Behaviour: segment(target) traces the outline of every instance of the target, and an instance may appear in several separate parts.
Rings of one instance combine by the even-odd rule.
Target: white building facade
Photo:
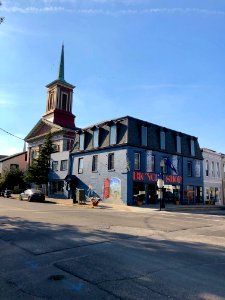
[[[217,153],[217,152],[206,148],[202,148],[202,153],[204,161],[203,166],[203,170],[204,192],[204,203],[207,204],[223,205],[224,201],[223,184],[223,170],[222,157],[221,153]]]

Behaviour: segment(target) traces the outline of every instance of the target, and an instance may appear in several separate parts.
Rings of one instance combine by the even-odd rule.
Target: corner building
[[[157,183],[159,174],[162,172],[164,181],[163,196],[166,202],[184,204],[192,204],[203,203],[203,159],[197,138],[192,136],[157,125],[138,119],[128,116],[106,121],[76,131],[74,147],[70,155],[70,163],[69,176],[74,179],[73,188],[84,189],[86,196],[91,192],[110,203],[130,205],[135,205],[137,198],[141,198],[144,204],[157,204],[159,195]],[[159,163],[167,159],[171,161],[177,172]]]

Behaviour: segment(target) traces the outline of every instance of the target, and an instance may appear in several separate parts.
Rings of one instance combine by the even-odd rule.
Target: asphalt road
[[[196,211],[186,212],[146,210],[137,211],[115,210],[105,208],[71,207],[61,205],[23,202],[13,199],[0,198],[0,299],[112,299],[225,299],[225,211]]]

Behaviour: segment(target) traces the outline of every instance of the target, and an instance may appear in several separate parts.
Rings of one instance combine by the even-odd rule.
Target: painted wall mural
[[[107,198],[116,199],[121,199],[121,180],[119,178],[115,177],[111,178],[106,178],[104,181],[104,189],[103,193],[104,199],[109,199]]]

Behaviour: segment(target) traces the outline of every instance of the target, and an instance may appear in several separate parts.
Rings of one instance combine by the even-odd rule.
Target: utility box
[[[84,204],[85,202],[85,193],[84,189],[76,189],[76,201],[80,204]]]

